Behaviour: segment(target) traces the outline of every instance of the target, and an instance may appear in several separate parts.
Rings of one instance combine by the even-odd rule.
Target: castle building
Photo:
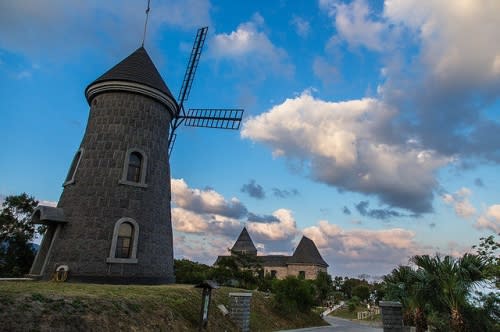
[[[303,236],[294,252],[292,256],[280,255],[268,255],[258,256],[256,248],[246,228],[243,229],[235,243],[230,250],[232,256],[241,255],[247,255],[255,259],[257,263],[263,268],[265,274],[268,274],[279,279],[283,279],[289,276],[294,276],[306,279],[316,279],[319,272],[327,272],[328,265],[322,257],[313,241],[307,237]],[[225,257],[231,256],[218,256],[215,264]]]
[[[145,49],[141,47],[91,83],[85,90],[85,96],[90,108],[88,123],[83,138],[68,172],[57,207],[39,206],[31,218],[33,223],[47,225],[47,230],[29,274],[46,280],[51,278],[57,269],[67,271],[68,280],[88,282],[160,284],[174,282],[172,233],[170,205],[171,196],[168,145],[170,122],[178,113],[178,105]]]

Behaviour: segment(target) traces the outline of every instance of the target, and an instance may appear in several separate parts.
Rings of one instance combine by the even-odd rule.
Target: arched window
[[[116,258],[130,258],[133,239],[133,226],[128,222],[123,222],[119,227],[115,255]]]
[[[109,257],[106,260],[107,263],[138,263],[137,254],[137,250],[139,230],[139,225],[134,219],[125,217],[117,221],[114,228],[110,251]]]
[[[129,148],[125,154],[124,164],[121,178],[119,181],[120,184],[123,184],[141,187],[147,187],[146,181],[147,165],[147,157],[144,151],[140,149],[136,148]]]
[[[64,183],[63,186],[70,184],[75,182],[75,175],[79,165],[84,149],[80,148],[75,155],[72,162],[68,173]]]
[[[140,182],[141,169],[142,161],[142,157],[140,153],[136,152],[132,152],[129,156],[128,167],[127,177],[127,181],[136,182]]]

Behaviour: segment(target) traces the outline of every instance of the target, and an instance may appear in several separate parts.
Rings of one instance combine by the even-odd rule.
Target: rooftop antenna
[[[145,12],[146,13],[146,17],[144,26],[144,30],[142,42],[141,46],[144,47],[145,40],[146,36],[147,26],[149,16],[150,8],[150,0],[148,0],[147,8]]]

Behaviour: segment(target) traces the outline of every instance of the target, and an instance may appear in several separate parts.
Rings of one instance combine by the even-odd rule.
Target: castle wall
[[[264,273],[266,274],[269,273],[270,275],[272,270],[276,271],[276,278],[279,279],[283,279],[287,277],[288,275],[288,268],[285,266],[265,266],[264,269]]]
[[[112,91],[98,95],[92,101],[87,128],[80,147],[84,150],[74,178],[74,183],[66,185],[57,206],[63,209],[68,223],[62,226],[53,247],[45,269],[44,279],[50,278],[56,267],[62,264],[69,265],[71,280],[97,281],[161,283],[174,281],[171,219],[170,210],[170,173],[168,155],[168,132],[171,115],[164,105],[150,98],[133,93]],[[133,218],[139,224],[139,234],[137,252],[137,263],[106,263],[109,256],[115,223],[122,217]],[[122,176],[126,151],[131,148],[141,149],[147,155],[147,164],[146,187],[128,185],[119,183]]]
[[[315,265],[301,264],[289,264],[287,270],[288,275],[298,277],[301,270],[305,272],[305,279],[316,279],[318,273],[321,272],[327,272],[327,268]]]

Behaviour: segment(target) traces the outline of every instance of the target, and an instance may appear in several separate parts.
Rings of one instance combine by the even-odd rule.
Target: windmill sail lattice
[[[183,122],[185,126],[196,127],[213,128],[224,129],[229,129],[238,130],[240,126],[241,121],[244,110],[240,109],[201,108],[193,109],[189,109],[186,115],[184,108],[184,102],[188,99],[194,79],[194,76],[197,68],[208,30],[208,27],[203,27],[198,30],[179,94],[178,99],[178,105],[179,107],[177,115],[171,123],[171,127],[169,139],[169,155],[170,157],[176,138],[176,130]]]

